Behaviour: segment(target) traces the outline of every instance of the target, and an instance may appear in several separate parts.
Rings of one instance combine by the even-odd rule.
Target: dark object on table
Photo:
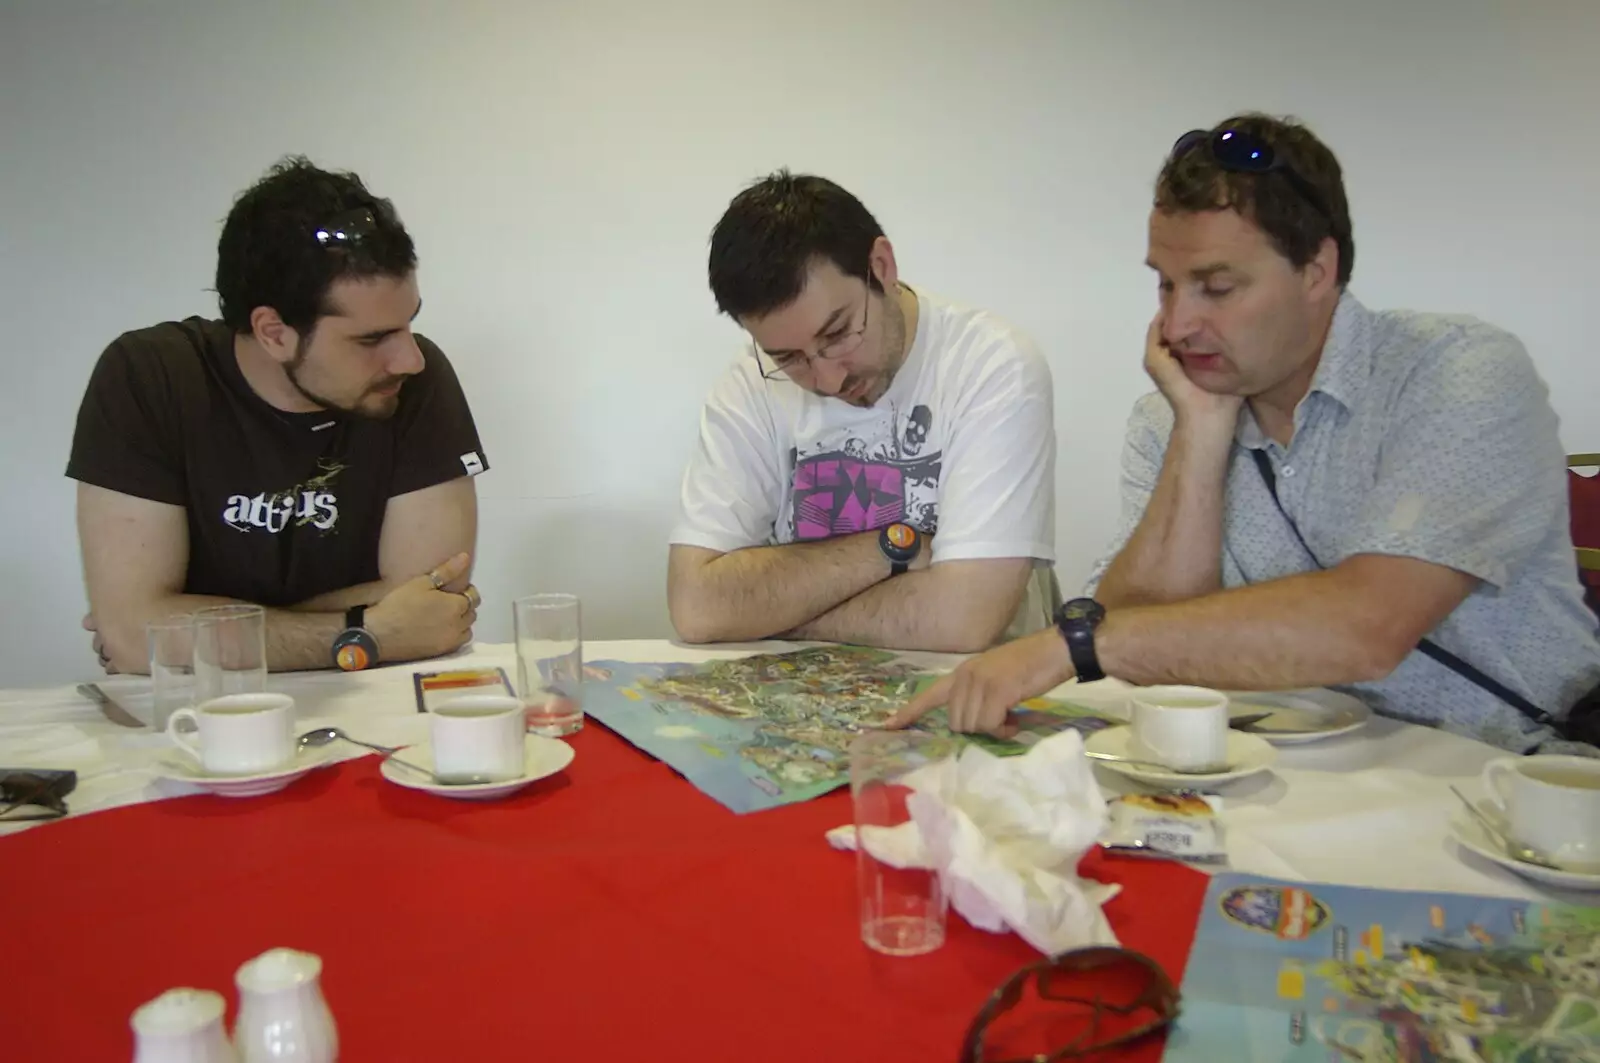
[[[0,769],[0,822],[46,820],[64,817],[68,811],[65,799],[75,788],[77,779],[75,771],[48,769]],[[39,808],[39,812],[18,812],[29,807]]]
[[[970,1026],[959,1058],[962,1063],[1033,1063],[1083,1057],[1142,1038],[1170,1025],[1180,1013],[1180,993],[1164,970],[1150,957],[1123,948],[1096,946],[1065,952],[1022,968],[1006,979],[987,1000]],[[1009,1037],[998,1020],[1012,1011],[1027,1011],[1026,1021],[1015,1025],[1028,1031],[1028,1038]],[[1030,983],[1035,991],[1034,998],[1020,1008]],[[1027,1049],[1011,1046],[1026,1039]]]

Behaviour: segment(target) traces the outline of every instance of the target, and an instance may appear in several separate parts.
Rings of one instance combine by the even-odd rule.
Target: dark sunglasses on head
[[[340,214],[314,229],[314,237],[323,248],[342,248],[358,246],[378,230],[378,219],[370,208],[358,208]]]
[[[976,1016],[963,1043],[961,1063],[1043,1063],[1086,1056],[1142,1038],[1169,1025],[1179,1014],[1180,993],[1158,963],[1143,954],[1116,947],[1090,947],[1062,953],[1025,967],[1014,973],[994,991]],[[1008,1024],[1018,1029],[995,1031],[998,1019],[1012,1011],[1027,1011],[1026,1021]],[[1035,989],[1037,1002],[1019,1010],[1030,984]],[[1010,1046],[1028,1041],[1025,1054]]]
[[[1275,172],[1283,174],[1300,195],[1327,220],[1331,221],[1331,213],[1323,198],[1312,185],[1281,158],[1270,143],[1260,136],[1242,130],[1227,128],[1216,130],[1190,130],[1174,143],[1170,157],[1175,160],[1202,145],[1206,146],[1214,160],[1224,169],[1233,172],[1264,175]]]

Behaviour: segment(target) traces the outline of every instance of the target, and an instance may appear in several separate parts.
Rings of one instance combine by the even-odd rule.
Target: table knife
[[[77,686],[77,693],[98,704],[103,715],[112,722],[124,727],[143,728],[145,725],[102,690],[96,683],[84,683]]]

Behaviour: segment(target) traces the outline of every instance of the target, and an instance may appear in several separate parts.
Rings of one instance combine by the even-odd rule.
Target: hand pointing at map
[[[1064,642],[1053,627],[1028,637],[1013,641],[967,661],[907,703],[883,725],[892,729],[904,728],[934,709],[944,705],[951,730],[960,732],[984,732],[1000,738],[1012,738],[1018,729],[1009,719],[1011,711],[1018,704],[1069,679],[1074,674]]]

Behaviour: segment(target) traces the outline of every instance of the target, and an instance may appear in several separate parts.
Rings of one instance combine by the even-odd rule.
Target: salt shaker
[[[182,987],[170,989],[138,1008],[129,1021],[135,1033],[134,1063],[238,1063],[238,1057],[226,1038],[223,1022],[225,1003],[221,995],[212,991]]]
[[[320,988],[321,959],[315,955],[286,948],[274,948],[240,966],[235,979],[240,994],[240,1009],[234,1032],[234,1041],[241,1063],[335,1063],[338,1055],[338,1039],[333,1017]]]

